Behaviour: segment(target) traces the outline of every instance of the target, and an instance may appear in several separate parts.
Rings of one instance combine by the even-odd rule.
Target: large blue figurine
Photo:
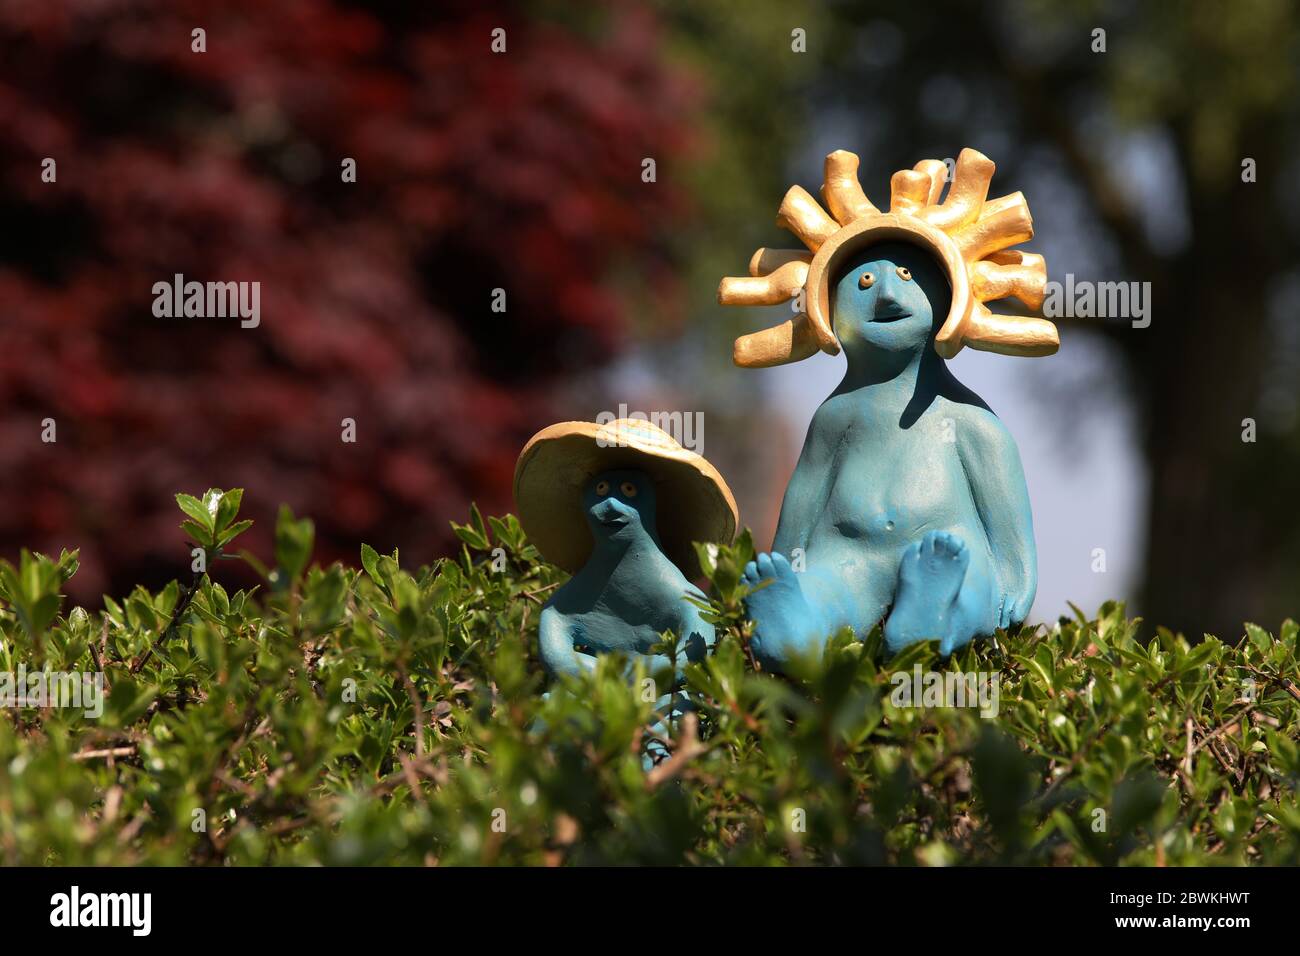
[[[738,520],[733,497],[721,475],[703,458],[684,448],[665,432],[646,421],[628,418],[604,425],[582,422],[559,423],[539,432],[522,451],[516,468],[515,495],[522,525],[545,558],[575,573],[543,606],[539,627],[540,656],[548,671],[559,676],[593,668],[599,653],[619,651],[631,658],[646,657],[651,674],[668,666],[677,674],[686,662],[701,660],[714,640],[714,630],[688,598],[705,599],[682,570],[697,572],[692,541],[730,542]],[[670,661],[650,651],[669,630],[679,637],[677,660]]]
[[[883,620],[886,646],[891,654],[916,641],[937,639],[944,654],[1027,617],[1036,590],[1036,558],[1027,486],[1013,439],[987,405],[954,377],[944,363],[965,345],[1015,355],[1048,355],[1058,347],[1055,327],[1044,319],[993,315],[982,303],[1014,295],[1031,308],[1041,305],[1046,276],[1042,257],[1009,249],[1033,235],[1023,195],[986,200],[994,164],[969,148],[960,155],[946,201],[939,201],[948,172],[944,163],[930,159],[893,176],[890,212],[881,213],[866,199],[857,181],[857,156],[840,150],[827,157],[824,193],[830,216],[799,186],[788,193],[777,221],[801,237],[811,252],[760,250],[751,262],[751,278],[724,279],[718,294],[722,304],[772,304],[802,295],[805,311],[783,325],[736,340],[735,361],[742,366],[763,367],[843,349],[849,366],[843,380],[815,413],[798,463],[785,494],[772,554],[761,554],[746,570],[755,655],[768,669],[785,669],[795,656],[818,656],[828,636],[847,626],[860,635]]]

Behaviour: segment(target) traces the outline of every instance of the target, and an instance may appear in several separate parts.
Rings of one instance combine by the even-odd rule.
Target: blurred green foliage
[[[207,571],[155,594],[139,589],[97,613],[63,608],[59,588],[76,569],[76,558],[22,554],[18,567],[0,564],[0,670],[102,671],[107,694],[98,720],[75,708],[6,708],[0,723],[0,864],[541,864],[818,863],[1227,864],[1300,862],[1300,713],[1294,621],[1274,636],[1251,624],[1237,647],[1210,637],[1195,646],[1163,629],[1144,647],[1122,605],[1106,604],[1098,617],[1006,634],[941,663],[934,644],[919,645],[882,665],[878,629],[861,642],[837,635],[821,661],[793,679],[760,673],[751,667],[739,572],[753,551],[747,534],[733,548],[701,548],[720,637],[715,653],[685,674],[693,709],[675,720],[662,763],[643,769],[654,700],[611,659],[564,691],[550,693],[535,650],[538,611],[564,574],[541,561],[514,518],[470,517],[458,555],[412,573],[392,555],[362,549],[362,569],[310,566],[313,524],[281,510],[272,569],[245,554],[267,581],[253,592],[230,593]],[[974,709],[904,706],[891,675],[917,669],[996,674],[1000,693],[997,717],[983,720]],[[239,529],[239,493],[213,489],[201,498],[178,497],[194,543],[229,548]]]

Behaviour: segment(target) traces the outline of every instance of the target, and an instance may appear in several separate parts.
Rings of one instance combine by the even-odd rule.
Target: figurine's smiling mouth
[[[878,322],[890,322],[910,317],[913,314],[909,311],[891,311],[874,316],[873,321]]]
[[[626,517],[616,515],[608,518],[599,519],[601,524],[607,527],[618,528],[626,526],[629,520]]]

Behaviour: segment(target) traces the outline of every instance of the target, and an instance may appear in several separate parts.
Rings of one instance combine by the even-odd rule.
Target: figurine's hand
[[[1007,629],[1010,625],[1013,602],[1012,598],[1006,594],[1001,594],[999,602],[997,627],[1003,629]]]
[[[557,675],[574,675],[595,669],[596,656],[577,651],[563,617],[551,607],[545,607],[542,612],[539,628],[539,643],[540,655],[544,664],[551,673]]]
[[[1008,629],[1026,619],[1028,612],[1026,597],[1003,594],[1000,603],[997,627],[1004,629]]]

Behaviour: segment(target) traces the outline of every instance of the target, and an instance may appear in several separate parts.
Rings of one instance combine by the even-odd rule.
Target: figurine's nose
[[[626,516],[632,512],[631,508],[615,498],[609,497],[597,503],[592,511],[598,520],[604,521],[619,516]]]
[[[878,282],[878,289],[875,301],[875,316],[880,317],[896,317],[908,311],[902,303],[900,282],[887,276]]]

